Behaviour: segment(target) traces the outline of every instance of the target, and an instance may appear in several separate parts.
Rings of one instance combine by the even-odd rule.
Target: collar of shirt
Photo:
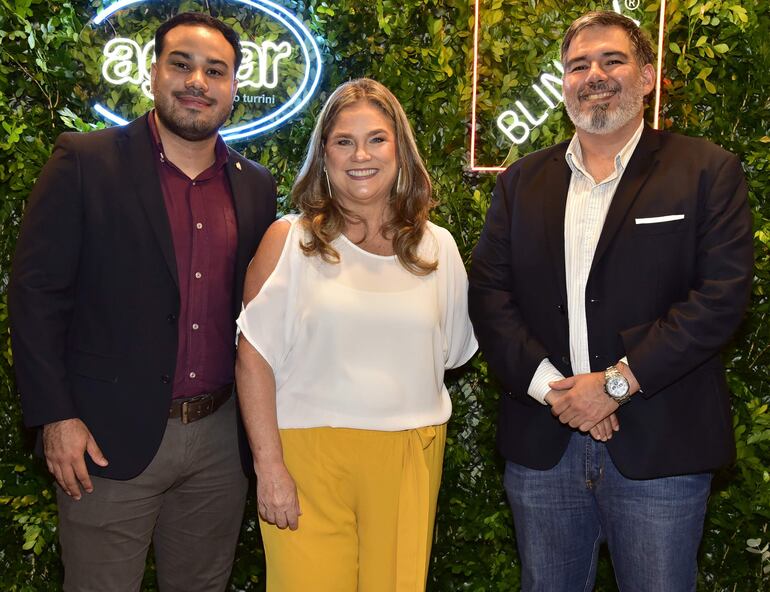
[[[204,181],[212,178],[217,175],[229,160],[229,153],[226,145],[220,134],[217,134],[217,139],[215,145],[215,161],[211,166],[199,174],[194,180],[197,181]],[[186,178],[188,177],[172,162],[166,158],[155,118],[155,111],[153,108],[148,115],[147,120],[153,142],[160,161],[164,165]]]
[[[587,172],[583,164],[582,155],[582,150],[577,134],[574,135],[568,147],[565,158],[573,174],[579,173],[596,185],[613,181],[622,175],[641,137],[644,127],[644,121],[642,121],[632,136],[615,157],[615,172],[600,183],[595,183],[592,176]]]

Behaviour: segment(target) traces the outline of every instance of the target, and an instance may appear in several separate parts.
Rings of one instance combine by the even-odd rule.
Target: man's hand
[[[80,419],[74,418],[46,424],[43,429],[43,440],[44,450],[47,466],[64,492],[78,501],[81,497],[80,485],[88,493],[93,492],[93,486],[85,464],[84,454],[87,452],[95,464],[105,467],[108,463],[87,427]]]
[[[604,442],[612,438],[614,432],[619,431],[620,428],[618,420],[614,412],[612,414],[595,425],[589,432],[592,437],[596,440]]]
[[[604,389],[604,372],[595,372],[566,378],[549,384],[551,390],[546,397],[546,402],[551,405],[553,415],[557,417],[563,423],[586,433],[617,410],[619,405],[608,396]]]
[[[282,529],[289,528],[295,531],[298,527],[298,518],[301,514],[295,482],[283,463],[274,463],[268,467],[260,467],[257,473],[257,499],[259,515],[268,523],[273,524]]]

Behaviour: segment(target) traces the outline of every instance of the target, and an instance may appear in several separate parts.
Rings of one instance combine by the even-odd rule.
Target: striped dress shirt
[[[567,289],[571,366],[575,375],[590,372],[590,354],[588,346],[588,332],[586,316],[585,291],[594,255],[607,213],[618,185],[642,134],[644,124],[642,121],[635,133],[615,157],[615,170],[610,176],[597,183],[583,165],[581,146],[577,134],[572,138],[565,156],[572,173],[565,207],[565,266]],[[529,385],[528,394],[543,404],[550,389],[548,383],[565,378],[553,365],[548,358],[543,358]]]

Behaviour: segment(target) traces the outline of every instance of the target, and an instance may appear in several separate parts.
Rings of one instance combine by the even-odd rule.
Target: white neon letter
[[[556,98],[559,103],[563,100],[562,92],[553,85],[558,84],[559,86],[563,86],[563,82],[562,79],[549,73],[543,73],[540,77],[540,83]]]
[[[529,121],[533,128],[540,125],[546,120],[548,116],[548,111],[546,110],[536,121],[526,107],[518,100],[514,102],[520,111],[526,118]]]
[[[266,59],[260,64],[260,73],[265,87],[273,89],[277,86],[279,77],[278,72],[280,60],[287,57],[292,54],[292,49],[289,43],[284,41],[277,45],[271,41],[267,41],[263,43],[263,48],[265,59],[269,54],[269,50],[273,52],[272,59],[272,79],[268,80],[267,74],[268,60]]]
[[[107,42],[104,47],[103,52],[105,59],[102,69],[103,76],[107,82],[117,85],[122,85],[128,83],[139,84],[141,81],[141,71],[137,66],[137,73],[133,75],[134,64],[139,62],[142,52],[140,47],[134,40],[123,38],[114,38]]]
[[[238,71],[237,77],[240,87],[260,88],[264,87],[272,89],[278,85],[279,77],[279,62],[292,54],[292,47],[288,42],[284,41],[279,44],[267,40],[260,45],[250,41],[242,41],[243,59],[241,66]],[[272,65],[272,77],[268,75],[268,67]],[[256,80],[253,80],[255,71],[257,72]]]
[[[146,97],[151,98],[149,65],[153,60],[154,40],[150,41],[142,48],[133,40],[126,38],[113,38],[105,44],[103,51],[105,59],[102,69],[103,78],[111,84],[120,85],[129,83],[139,85]],[[136,74],[132,73],[136,66]]]
[[[516,144],[521,144],[526,141],[530,133],[530,128],[525,123],[521,122],[518,115],[515,111],[508,110],[501,113],[497,120],[497,126],[510,140]],[[522,135],[517,137],[511,132],[518,127],[523,130]],[[507,125],[505,119],[513,118],[513,123]]]
[[[554,109],[556,106],[556,104],[552,102],[548,96],[536,85],[538,84],[533,84],[532,87],[535,91],[543,100],[549,108]]]
[[[257,88],[261,81],[251,82],[251,81],[256,65],[257,71],[262,60],[262,50],[260,46],[250,41],[245,41],[241,40],[240,44],[242,52],[242,59],[241,64],[236,74],[236,78],[238,81],[238,87],[252,86]]]
[[[155,57],[154,53],[155,41],[153,39],[144,46],[139,62],[139,70],[142,80],[141,88],[144,95],[150,99],[154,99],[151,89],[150,70],[151,64],[155,62]]]

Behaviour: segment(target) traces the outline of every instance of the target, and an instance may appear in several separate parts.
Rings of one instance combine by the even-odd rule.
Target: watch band
[[[605,379],[605,392],[612,400],[621,405],[627,402],[630,398],[632,394],[630,390],[630,384],[623,374],[618,370],[616,366],[610,366],[604,371]],[[619,397],[612,395],[607,388],[608,383],[612,380],[619,380],[625,383],[627,390],[625,394]]]

